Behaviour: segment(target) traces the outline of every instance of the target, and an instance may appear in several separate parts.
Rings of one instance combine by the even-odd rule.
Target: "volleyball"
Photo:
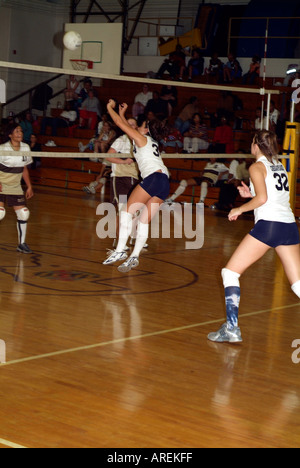
[[[82,43],[82,39],[79,33],[74,31],[70,31],[66,33],[63,38],[63,42],[66,49],[73,51],[80,47]]]

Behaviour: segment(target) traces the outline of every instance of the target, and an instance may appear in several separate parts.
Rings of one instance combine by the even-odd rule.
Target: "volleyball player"
[[[27,224],[30,214],[25,202],[33,196],[33,191],[27,166],[33,162],[31,155],[25,156],[30,150],[30,146],[22,142],[23,138],[23,132],[20,124],[12,124],[8,129],[8,141],[4,144],[0,146],[0,220],[4,219],[6,212],[4,206],[13,207],[15,211],[17,219],[17,227],[19,243],[16,251],[26,254],[33,253],[26,243]],[[25,154],[22,157],[18,156],[5,156],[5,151],[20,151]],[[24,194],[21,184],[22,177],[27,186],[26,194]]]
[[[224,284],[227,321],[216,333],[209,333],[208,339],[215,342],[222,342],[237,343],[243,341],[240,329],[238,325],[238,318],[240,298],[240,287],[239,278],[247,269],[261,258],[269,249],[274,248],[282,263],[293,292],[300,298],[300,258],[299,245],[300,241],[298,228],[289,202],[290,194],[287,174],[283,166],[278,160],[278,149],[276,135],[272,132],[263,130],[257,133],[254,138],[252,145],[252,153],[257,160],[249,169],[251,181],[250,189],[244,184],[239,189],[241,196],[245,198],[252,198],[250,201],[240,207],[233,209],[229,214],[229,221],[236,221],[243,213],[254,210],[255,218],[255,225],[251,232],[246,236],[237,249],[222,272],[223,284]]]
[[[143,180],[133,191],[128,201],[126,209],[121,212],[120,223],[119,241],[116,250],[102,263],[108,265],[120,261],[126,260],[123,264],[119,266],[118,270],[122,272],[127,272],[139,265],[139,256],[148,238],[149,232],[149,224],[151,220],[158,211],[160,206],[169,194],[169,173],[160,155],[158,142],[160,137],[159,133],[162,123],[155,121],[149,122],[149,128],[144,120],[137,129],[133,129],[128,123],[125,116],[128,105],[126,104],[119,105],[119,115],[115,110],[116,104],[114,100],[110,100],[107,106],[108,112],[117,126],[126,133],[133,142],[133,153],[137,163]],[[132,222],[134,214],[142,209],[137,228],[137,235],[134,249],[131,255],[128,259],[125,250],[126,244],[132,230]]]

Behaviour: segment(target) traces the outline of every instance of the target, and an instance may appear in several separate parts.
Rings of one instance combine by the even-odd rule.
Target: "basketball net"
[[[87,69],[93,69],[93,62],[88,60],[76,59],[70,59],[71,64],[74,70],[81,71],[83,71]]]

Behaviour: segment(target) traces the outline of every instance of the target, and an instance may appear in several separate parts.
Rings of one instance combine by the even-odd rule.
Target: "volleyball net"
[[[64,103],[64,90],[66,86],[66,81],[72,74],[79,82],[87,77],[91,79],[95,88],[100,90],[100,99],[103,104],[115,96],[119,102],[126,102],[128,98],[127,94],[131,92],[131,104],[133,104],[133,95],[141,91],[142,85],[147,84],[151,91],[160,91],[162,87],[168,85],[173,86],[177,89],[178,95],[184,94],[186,104],[188,101],[187,96],[194,96],[198,98],[201,116],[203,116],[205,107],[209,108],[206,115],[213,115],[217,109],[221,92],[237,96],[243,104],[242,108],[238,108],[235,113],[239,119],[239,127],[234,130],[235,134],[242,135],[243,148],[236,142],[236,150],[231,154],[207,153],[188,154],[178,153],[174,148],[174,153],[168,152],[162,155],[163,159],[183,159],[204,160],[215,158],[225,160],[251,158],[250,149],[252,136],[255,132],[249,121],[255,121],[255,109],[259,108],[266,109],[266,118],[261,113],[261,128],[269,125],[270,108],[272,100],[277,100],[278,105],[282,107],[282,95],[278,89],[269,89],[254,87],[212,84],[162,80],[130,76],[104,74],[96,72],[91,69],[85,71],[73,69],[70,63],[70,69],[40,66],[0,61],[0,79],[6,84],[6,103],[0,104],[1,116],[7,118],[10,112],[18,115],[23,110],[32,110],[32,90],[41,83],[51,86],[53,93],[48,105],[48,110],[55,108],[57,112],[63,111]],[[288,172],[291,189],[291,200],[294,206],[296,194],[299,148],[299,124],[287,122],[281,157]],[[91,153],[85,153],[78,150],[47,148],[47,151],[35,151],[32,156],[38,158],[81,159],[91,159]],[[96,153],[97,158],[104,159],[112,156],[105,153]],[[21,153],[12,151],[11,155],[18,156],[25,156]],[[121,158],[128,158],[128,154],[117,154]],[[178,114],[181,110],[180,105],[173,111]],[[49,134],[49,139],[56,139]],[[18,101],[13,100],[18,95]],[[33,113],[37,112],[34,107]]]

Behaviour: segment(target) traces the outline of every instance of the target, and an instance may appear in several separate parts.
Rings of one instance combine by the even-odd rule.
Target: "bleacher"
[[[39,168],[31,170],[32,182],[37,185],[60,187],[67,189],[80,190],[99,174],[101,167],[99,163],[92,162],[87,159],[43,158]],[[49,152],[79,152],[78,143],[86,144],[94,135],[94,131],[74,128],[70,137],[68,129],[59,129],[57,138],[50,135],[51,128],[47,128],[47,134],[43,136],[39,135],[38,140],[42,147],[42,151]],[[240,150],[249,151],[253,135],[249,122],[254,120],[255,109],[261,105],[261,95],[257,94],[233,93],[240,97],[244,104],[243,110],[236,112],[236,116],[240,117],[243,122],[242,130],[234,130],[234,143],[236,153]],[[103,87],[96,89],[104,110],[106,101],[111,97],[120,102],[127,102],[130,109],[136,95],[142,86],[126,81],[120,87],[120,82],[111,80],[103,80]],[[193,160],[191,155],[191,159],[165,159],[165,162],[171,173],[171,194],[175,190],[181,180],[195,177],[204,169],[205,161],[199,160]],[[178,87],[178,102],[171,119],[175,120],[180,111],[193,95],[198,97],[202,110],[207,109],[208,113],[212,113],[217,109],[219,95],[218,91]],[[200,187],[190,187],[177,201],[199,202]],[[219,189],[210,187],[206,201],[207,205],[212,205],[218,200]],[[154,84],[149,80],[151,91],[161,91],[161,85]],[[49,140],[54,140],[56,147],[45,146]],[[214,129],[208,128],[209,138],[213,138]],[[57,116],[60,110],[52,108],[52,115]],[[275,103],[280,106],[279,96],[274,96]],[[296,209],[300,217],[300,201]]]

